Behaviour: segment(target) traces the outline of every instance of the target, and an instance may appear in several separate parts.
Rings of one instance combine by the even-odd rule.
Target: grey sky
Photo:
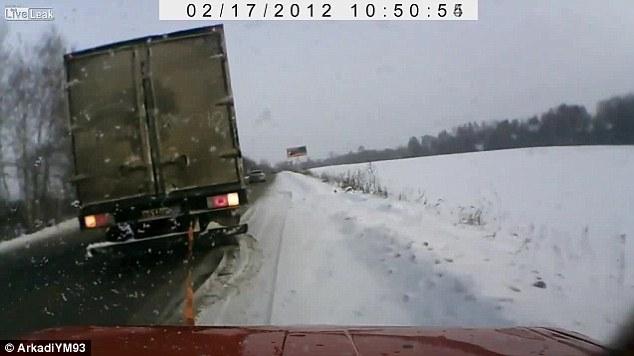
[[[245,155],[277,162],[285,158],[285,147],[306,144],[311,157],[323,158],[330,152],[354,151],[360,144],[370,149],[405,144],[408,137],[429,134],[466,122],[531,116],[563,102],[583,104],[592,112],[597,101],[615,95],[634,91],[634,8],[629,1],[502,1],[480,0],[479,22],[227,22],[225,27],[241,143]],[[158,22],[158,0],[110,1],[61,0],[54,1],[10,0],[3,4],[54,7],[57,26],[75,50],[130,38],[213,24],[208,22]],[[13,40],[19,35],[25,41],[33,41],[51,24],[10,22],[8,26]]]

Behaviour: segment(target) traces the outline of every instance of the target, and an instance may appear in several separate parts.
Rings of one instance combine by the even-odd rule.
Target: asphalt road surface
[[[174,315],[174,308],[181,304],[185,294],[187,275],[191,269],[194,290],[213,272],[227,249],[238,247],[225,244],[213,247],[197,249],[191,261],[187,260],[186,249],[172,249],[165,251],[154,251],[150,254],[113,258],[106,256],[86,257],[85,248],[88,244],[102,240],[102,233],[98,231],[76,231],[65,236],[56,236],[0,254],[0,335],[0,339],[50,327],[76,325],[144,325],[176,323],[180,320],[168,319],[168,315]],[[269,184],[251,184],[249,199],[254,202]]]

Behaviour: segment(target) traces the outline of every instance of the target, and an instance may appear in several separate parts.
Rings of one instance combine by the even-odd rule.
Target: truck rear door
[[[66,60],[69,109],[76,171],[75,179],[79,198],[83,205],[147,195],[161,195],[166,193],[226,184],[241,184],[240,152],[231,91],[222,26],[211,27],[129,41],[67,55]]]
[[[75,168],[75,181],[80,199],[84,204],[127,197],[151,194],[155,192],[143,107],[142,91],[139,86],[138,49],[130,47],[99,52],[75,58],[67,55],[66,61],[70,122],[73,141]]]
[[[157,167],[160,183],[158,188],[165,192],[237,182],[241,181],[238,160],[240,156],[222,28],[212,28],[212,30],[192,36],[175,39],[171,38],[151,42],[148,46],[148,59],[152,93],[153,119],[156,126]]]

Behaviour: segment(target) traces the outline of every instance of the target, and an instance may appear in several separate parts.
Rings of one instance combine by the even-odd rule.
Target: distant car
[[[248,173],[247,178],[247,179],[249,183],[266,182],[266,176],[264,172],[260,170],[253,170]]]

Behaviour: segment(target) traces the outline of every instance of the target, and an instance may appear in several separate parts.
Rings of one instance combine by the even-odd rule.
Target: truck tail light
[[[96,228],[103,227],[109,225],[112,221],[112,217],[110,214],[104,213],[105,214],[100,214],[90,215],[84,216],[84,224],[86,228]]]
[[[207,204],[209,208],[214,208],[233,207],[239,205],[239,197],[238,193],[233,193],[225,194],[209,197],[207,199]]]

